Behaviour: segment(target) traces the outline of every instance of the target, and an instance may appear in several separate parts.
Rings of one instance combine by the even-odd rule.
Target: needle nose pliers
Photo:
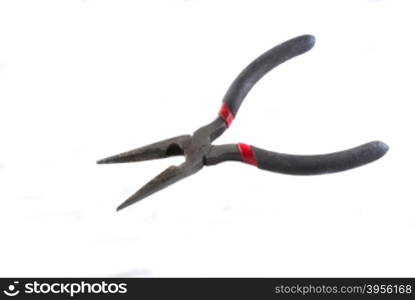
[[[336,172],[347,170],[372,162],[380,158],[388,151],[388,147],[385,143],[378,141],[373,141],[348,150],[322,155],[293,155],[274,152],[269,151],[242,143],[236,144],[212,145],[212,142],[216,139],[230,126],[244,99],[253,86],[269,71],[280,64],[298,55],[305,53],[314,46],[315,38],[310,35],[302,35],[278,45],[264,53],[247,66],[233,82],[224,96],[222,105],[219,111],[217,118],[210,123],[198,129],[191,135],[183,135],[165,140],[100,160],[96,163],[100,164],[134,162],[180,155],[185,155],[185,162],[178,166],[171,166],[150,181],[119,206],[117,210],[122,209],[176,182],[197,172],[205,166],[214,165],[226,161],[239,161],[256,166],[261,169],[287,174],[300,175],[312,175]]]

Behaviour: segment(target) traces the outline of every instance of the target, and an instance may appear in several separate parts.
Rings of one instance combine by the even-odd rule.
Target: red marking
[[[226,122],[227,127],[229,127],[231,124],[234,118],[233,114],[232,113],[226,103],[223,103],[221,107],[219,112],[219,116]]]
[[[257,166],[257,161],[255,157],[252,149],[250,145],[239,143],[238,146],[238,148],[244,162],[252,165]]]

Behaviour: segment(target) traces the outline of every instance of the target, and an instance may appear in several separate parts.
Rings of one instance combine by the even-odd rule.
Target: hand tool
[[[354,168],[375,161],[381,157],[388,151],[388,147],[385,143],[378,141],[373,141],[348,150],[322,155],[293,155],[274,152],[269,151],[242,143],[236,144],[212,145],[213,141],[219,137],[231,124],[237,113],[244,99],[253,86],[269,71],[280,64],[298,55],[305,53],[314,46],[315,38],[310,35],[302,35],[278,45],[264,53],[247,66],[233,82],[224,96],[222,105],[219,111],[217,118],[210,123],[198,129],[191,135],[183,135],[168,139],[100,160],[96,163],[101,164],[135,162],[181,155],[185,155],[185,162],[178,166],[171,166],[150,181],[118,207],[118,211],[176,182],[197,172],[205,166],[214,165],[226,161],[239,161],[256,166],[261,169],[287,174],[298,175],[312,175],[337,172]]]

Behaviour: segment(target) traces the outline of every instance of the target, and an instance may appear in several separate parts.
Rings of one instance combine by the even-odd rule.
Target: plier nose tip
[[[190,175],[195,172],[186,162],[178,166],[173,165],[169,167],[146,184],[140,189],[135,193],[127,199],[127,200],[117,207],[117,211],[118,211],[131,205],[172,184]]]

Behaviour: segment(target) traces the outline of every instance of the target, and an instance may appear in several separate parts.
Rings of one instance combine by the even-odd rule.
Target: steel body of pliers
[[[382,157],[388,151],[388,146],[383,142],[375,141],[347,150],[328,154],[316,155],[292,155],[269,151],[242,143],[236,144],[212,145],[213,141],[219,137],[231,124],[242,102],[255,83],[276,66],[311,49],[314,45],[315,39],[310,35],[303,35],[287,41],[271,49],[260,56],[245,68],[233,82],[225,95],[217,118],[210,123],[198,129],[191,135],[182,135],[103,159],[97,162],[101,164],[112,163],[134,162],[180,155],[185,155],[185,162],[178,166],[171,166],[145,185],[117,208],[117,210],[124,208],[180,180],[197,172],[205,166],[214,165],[226,161],[238,161],[250,164],[262,169],[280,173],[296,175],[313,175],[343,171],[369,163]]]

